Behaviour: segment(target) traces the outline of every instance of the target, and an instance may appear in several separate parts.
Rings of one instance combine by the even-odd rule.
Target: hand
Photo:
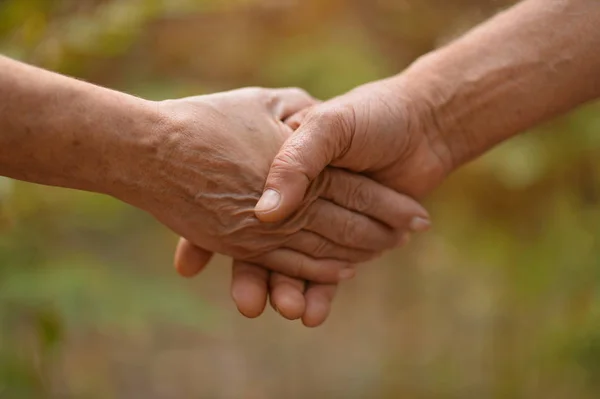
[[[250,318],[255,318],[261,315],[265,308],[269,296],[273,308],[286,319],[293,320],[302,318],[302,323],[308,327],[316,327],[325,322],[331,310],[331,306],[337,289],[337,284],[326,284],[312,283],[299,279],[291,278],[279,273],[271,272],[260,266],[243,262],[233,261],[231,294],[241,314]],[[179,273],[185,276],[191,277],[202,271],[212,257],[212,253],[194,245],[182,238],[179,241],[175,255],[175,265]]]
[[[243,89],[227,93],[156,103],[167,133],[153,155],[156,160],[140,181],[140,188],[128,201],[152,213],[160,221],[192,242],[208,250],[227,254],[237,259],[261,265],[289,276],[320,282],[332,283],[353,275],[353,270],[348,268],[349,264],[370,259],[382,250],[394,247],[411,219],[418,215],[427,218],[427,213],[419,204],[361,176],[334,169],[328,170],[317,179],[301,202],[301,209],[284,222],[261,224],[254,215],[253,208],[261,193],[270,162],[291,131],[281,120],[315,102],[310,97],[298,90]]]
[[[442,182],[452,168],[451,157],[437,130],[435,121],[426,101],[417,101],[416,93],[407,92],[400,79],[388,79],[359,87],[346,94],[292,116],[287,122],[297,129],[280,150],[273,163],[267,180],[264,198],[281,197],[278,205],[272,206],[273,202],[260,201],[256,208],[257,217],[266,222],[274,222],[286,217],[299,207],[301,196],[323,169],[330,164],[363,174],[395,190],[418,198],[422,197]],[[412,221],[412,231],[427,229],[429,221],[416,218]]]
[[[232,293],[241,312],[250,317],[259,315],[263,310],[267,294],[267,283],[271,286],[271,302],[283,316],[292,319],[303,317],[303,322],[307,325],[314,326],[322,323],[329,313],[329,305],[335,292],[335,285],[322,285],[310,283],[306,289],[306,303],[304,296],[305,282],[274,273],[270,277],[267,271],[249,263],[237,261],[234,264],[234,277],[232,285]],[[400,241],[394,243],[398,245],[407,238],[403,232],[414,215],[428,216],[420,206],[408,198],[397,194],[378,186],[364,177],[356,176],[350,178],[348,174],[340,171],[332,170],[331,172],[335,177],[331,186],[333,200],[352,208],[360,208],[364,214],[391,225],[396,231]],[[176,256],[176,264],[181,275],[195,275],[210,259],[211,253],[181,239]],[[321,256],[327,256],[326,248],[320,248]],[[380,245],[377,239],[374,245]],[[357,257],[349,260],[357,261]],[[257,186],[257,193],[261,190]],[[329,224],[330,229],[335,227]]]

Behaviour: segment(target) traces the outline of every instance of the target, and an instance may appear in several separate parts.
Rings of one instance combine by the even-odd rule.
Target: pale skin
[[[419,199],[430,193],[453,171],[502,142],[538,124],[600,97],[600,0],[525,0],[472,30],[457,40],[420,58],[401,74],[356,88],[348,93],[294,115],[286,121],[296,132],[282,147],[271,166],[263,197],[256,207],[257,217],[265,222],[284,220],[297,208],[310,183],[328,164],[361,173],[395,190]],[[267,294],[268,273],[260,274],[258,266],[254,266],[255,279],[253,288],[245,288],[255,296],[245,298],[247,306],[257,311]],[[302,317],[305,324],[313,326],[322,323],[329,313],[334,292],[333,288],[318,297],[319,311]],[[289,285],[288,298],[294,298],[301,307],[305,300],[317,301],[303,284]],[[204,251],[198,247],[189,249],[200,258]]]
[[[0,175],[35,183],[89,191],[109,195],[142,209],[183,237],[208,249],[234,257],[234,283],[242,286],[242,302],[245,286],[251,286],[256,276],[246,265],[258,265],[273,272],[272,292],[285,292],[290,278],[312,281],[319,288],[354,276],[353,264],[375,258],[384,250],[401,245],[414,220],[428,220],[428,214],[417,202],[363,176],[332,168],[325,170],[301,199],[301,209],[285,221],[265,224],[256,219],[253,209],[260,196],[271,161],[292,130],[282,120],[317,102],[300,89],[269,89],[251,88],[205,96],[156,102],[113,91],[0,57]],[[280,305],[276,294],[272,299],[274,306],[286,307],[285,297]]]

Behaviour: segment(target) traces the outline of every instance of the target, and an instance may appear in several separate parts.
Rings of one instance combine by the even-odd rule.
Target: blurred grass
[[[427,203],[434,215],[435,230],[401,252],[393,253],[365,269],[357,280],[341,288],[331,321],[314,332],[283,321],[270,313],[258,321],[248,321],[236,314],[227,293],[228,265],[219,257],[203,277],[193,282],[179,281],[169,267],[174,237],[144,214],[111,199],[94,195],[0,180],[0,398],[306,398],[596,398],[600,393],[600,249],[597,237],[600,229],[600,115],[598,104],[592,104],[503,145],[450,178]],[[153,99],[192,95],[250,85],[302,87],[324,100],[364,82],[398,72],[417,56],[448,40],[512,1],[472,0],[376,1],[362,0],[246,1],[188,0],[5,0],[0,2],[0,51],[4,54],[110,87]]]

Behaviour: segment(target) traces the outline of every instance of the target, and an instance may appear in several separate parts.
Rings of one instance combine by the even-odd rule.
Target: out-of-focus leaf
[[[36,321],[38,334],[41,347],[43,352],[51,350],[62,341],[64,333],[60,313],[53,309],[47,309],[41,308],[36,315]]]
[[[108,271],[100,265],[94,265],[92,260],[65,260],[31,271],[27,270],[15,271],[0,281],[0,303],[20,303],[33,308],[51,305],[61,314],[68,325],[75,328],[103,328],[107,326],[138,330],[156,322],[167,322],[196,327],[208,328],[215,320],[214,311],[190,294],[186,293],[178,283],[152,279],[140,284],[140,277],[126,272]]]

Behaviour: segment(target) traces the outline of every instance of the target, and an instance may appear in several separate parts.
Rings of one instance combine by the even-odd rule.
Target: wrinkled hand
[[[266,222],[283,219],[296,209],[299,199],[317,175],[330,163],[337,166],[363,173],[395,190],[420,198],[437,186],[447,175],[451,169],[451,161],[448,150],[438,134],[432,113],[428,113],[428,103],[411,102],[411,93],[402,92],[403,86],[391,79],[362,86],[342,96],[299,112],[286,120],[287,124],[298,130],[285,144],[273,162],[265,190],[271,190],[280,195],[280,203],[270,208],[264,200],[256,208],[258,218]],[[335,287],[309,287],[305,300],[306,311],[303,317],[304,324],[314,326],[321,324],[328,317]],[[410,221],[410,231],[415,232],[425,231],[431,226],[428,218],[416,217]],[[303,303],[298,293],[303,287],[296,286],[287,290],[289,299],[298,304]],[[254,288],[255,298],[266,298],[267,285],[255,283]]]
[[[442,182],[452,168],[449,151],[437,131],[436,121],[425,100],[416,101],[415,93],[405,91],[401,79],[393,78],[358,87],[346,94],[292,116],[287,122],[298,129],[280,150],[273,163],[267,180],[265,194],[256,208],[258,218],[266,222],[273,222],[289,216],[300,204],[299,199],[322,170],[329,164],[364,174],[388,187],[416,198],[421,198]],[[416,231],[426,227],[426,222],[415,218],[412,228]],[[280,196],[280,202],[273,207],[273,201],[263,201],[274,196]]]
[[[301,209],[286,221],[268,224],[260,223],[254,215],[253,209],[261,193],[271,160],[292,130],[282,122],[288,116],[315,103],[309,96],[298,90],[244,89],[226,93],[157,103],[158,108],[166,124],[173,127],[158,152],[157,170],[148,171],[149,180],[144,181],[143,200],[130,200],[147,210],[164,223],[200,248],[230,255],[237,259],[234,269],[233,293],[240,304],[254,298],[252,280],[266,286],[265,272],[255,266],[260,265],[287,275],[331,284],[354,274],[350,264],[371,259],[381,251],[398,245],[412,217],[428,215],[422,207],[407,197],[401,196],[363,177],[334,169],[326,170],[309,189],[309,194],[300,199]],[[272,299],[285,307],[287,295],[285,287],[293,287],[296,295],[303,282],[276,274],[270,277]],[[207,260],[210,253],[199,251],[200,259]],[[246,314],[256,313],[256,306],[250,306]],[[182,270],[182,274],[193,274],[194,270]]]
[[[185,107],[199,106],[198,114],[205,114],[199,107],[207,102],[221,112],[220,118],[230,109],[238,122],[237,131],[229,126],[215,127],[219,141],[230,145],[219,145],[217,153],[218,169],[210,169],[217,188],[225,186],[226,190],[196,196],[195,200],[208,198],[214,203],[203,201],[201,210],[219,209],[217,226],[227,226],[223,220],[230,213],[244,216],[235,222],[252,229],[246,232],[236,226],[224,229],[224,233],[194,234],[196,246],[182,238],[176,256],[176,264],[181,275],[195,275],[210,259],[212,250],[237,257],[233,271],[232,293],[242,313],[251,317],[259,315],[263,310],[267,295],[267,287],[271,287],[271,303],[287,318],[294,319],[302,316],[306,325],[318,325],[326,318],[336,285],[308,283],[277,273],[271,275],[257,264],[307,279],[306,274],[297,273],[298,267],[289,268],[295,256],[312,266],[310,278],[321,268],[343,263],[364,261],[375,257],[381,250],[400,245],[406,238],[405,231],[414,216],[427,217],[427,213],[415,202],[373,182],[364,177],[333,169],[324,174],[312,188],[314,194],[305,197],[303,201],[313,201],[290,220],[276,225],[263,225],[253,216],[253,207],[261,192],[270,162],[283,142],[291,133],[291,129],[283,124],[282,120],[300,108],[312,104],[312,99],[302,92],[291,90],[245,89],[227,93],[184,100]],[[298,109],[270,104],[274,101],[287,101],[295,105]],[[241,244],[254,242],[251,234],[258,235],[258,248]],[[194,144],[175,143],[175,148],[194,149]],[[181,100],[177,100],[163,105],[176,108],[179,113]],[[273,258],[273,252],[286,251],[284,256]],[[227,168],[236,170],[235,176],[227,176]],[[268,120],[264,127],[259,125],[260,118]],[[353,273],[353,269],[342,269],[350,277]],[[318,192],[328,200],[315,198]],[[224,205],[217,202],[224,199],[230,199]],[[182,227],[174,226],[174,231],[182,231]],[[287,246],[282,251],[276,244]],[[337,281],[333,275],[327,282]],[[208,212],[208,221],[215,217]],[[213,155],[204,155],[197,159],[207,158]],[[230,184],[221,176],[233,180]],[[272,98],[286,93],[281,99]],[[234,212],[229,211],[225,206],[231,206]],[[248,176],[240,176],[246,169]],[[236,203],[241,195],[242,204]],[[181,167],[188,167],[184,160]],[[289,232],[280,226],[288,226]],[[166,225],[173,226],[169,220]]]

